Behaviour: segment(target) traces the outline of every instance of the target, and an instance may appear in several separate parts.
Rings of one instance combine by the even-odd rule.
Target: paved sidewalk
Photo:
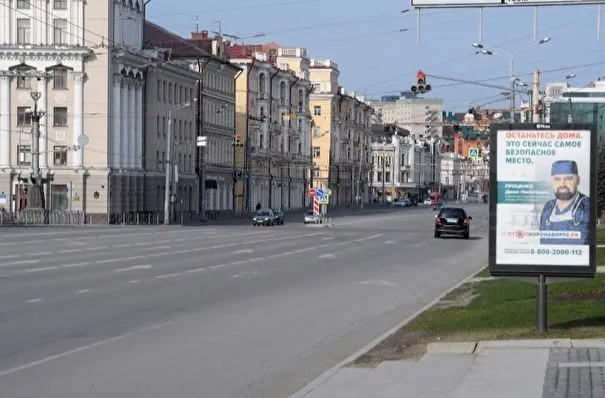
[[[482,398],[605,398],[605,340],[581,340],[557,339],[553,340],[528,340],[469,343],[442,343],[430,344],[427,348],[427,354],[417,360],[386,361],[374,368],[344,367],[331,377],[311,391],[306,391],[294,396],[302,398]]]

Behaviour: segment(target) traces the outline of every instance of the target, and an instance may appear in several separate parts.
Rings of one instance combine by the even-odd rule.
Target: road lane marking
[[[175,251],[174,254],[180,254],[189,253],[193,251],[192,249],[187,249],[183,250]]]
[[[172,323],[172,321],[167,321],[145,328],[119,335],[111,338],[75,348],[61,353],[49,356],[42,359],[38,360],[3,371],[0,372],[0,378],[9,375],[57,360],[66,357],[97,347],[101,346],[127,338],[139,333],[143,333],[152,331],[168,325]]]
[[[19,258],[23,256],[20,254],[16,254],[14,255],[8,255],[0,256],[0,259],[6,259]]]
[[[68,249],[64,250],[60,250],[59,253],[75,253],[84,251],[84,249]]]
[[[174,277],[180,275],[179,273],[168,273],[170,274],[166,274],[155,276],[156,279],[161,279]]]
[[[75,263],[62,265],[61,268],[74,268],[78,267],[87,266],[93,264],[90,262],[81,262],[79,263]]]
[[[84,294],[90,292],[90,289],[83,289],[76,291],[75,294]]]
[[[146,257],[141,255],[140,256],[136,256],[120,258],[108,259],[102,260],[98,260],[94,262],[98,264],[113,263],[123,261],[129,261],[131,260],[142,259]]]
[[[37,298],[35,299],[31,299],[26,301],[26,303],[37,303],[43,301],[43,299],[41,298]],[[1,376],[2,376],[1,372],[0,375]]]
[[[226,264],[220,264],[216,265],[208,267],[210,269],[218,269],[223,268],[227,266]]]
[[[20,265],[29,264],[36,264],[40,262],[40,260],[18,260],[20,261],[7,262],[9,263],[0,264],[0,267],[4,267]]]
[[[369,236],[368,236],[354,240],[356,242],[361,242],[377,238],[383,235],[383,233],[378,233],[380,234],[376,234]]]
[[[51,255],[54,253],[52,252],[46,251],[48,252],[41,252],[29,253],[26,255],[31,256],[36,256]]]
[[[128,283],[133,284],[137,283],[140,281],[138,280],[129,280]]]
[[[197,268],[185,271],[184,273],[187,274],[191,274],[206,271],[209,269],[205,267],[200,267],[202,268]]]
[[[49,266],[47,267],[35,268],[31,269],[27,269],[23,272],[29,273],[40,272],[42,271],[53,270],[60,268],[57,266]]]
[[[318,257],[318,258],[325,259],[331,259],[335,257],[336,256],[332,253],[327,253],[323,254],[319,256]]]
[[[136,266],[132,266],[124,268],[119,269],[115,269],[114,272],[123,272],[135,270],[144,269],[151,269],[152,267],[152,265],[134,265]]]
[[[253,249],[243,249],[241,250],[233,251],[232,254],[236,254],[251,253],[253,252]]]

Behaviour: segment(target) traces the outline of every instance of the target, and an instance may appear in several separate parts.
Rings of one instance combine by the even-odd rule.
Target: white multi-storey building
[[[419,139],[429,139],[436,136],[441,137],[443,129],[442,125],[443,119],[443,101],[440,99],[433,99],[423,98],[411,93],[403,93],[399,96],[385,96],[380,100],[372,100],[368,102],[373,107],[383,123],[388,124],[396,124],[398,127],[409,131]]]

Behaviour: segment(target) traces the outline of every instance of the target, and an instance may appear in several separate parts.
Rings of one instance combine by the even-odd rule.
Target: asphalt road
[[[452,285],[487,262],[487,205],[468,205],[473,221],[471,240],[433,239],[433,211],[421,208],[399,209],[376,215],[338,218],[335,228],[305,227],[298,219],[276,227],[231,226],[62,229],[0,229],[0,398],[73,398],[142,397],[286,398],[323,372],[422,307]]]

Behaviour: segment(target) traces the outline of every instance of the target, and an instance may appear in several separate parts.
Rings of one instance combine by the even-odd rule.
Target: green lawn
[[[490,338],[508,338],[534,336],[535,332],[535,314],[536,286],[531,284],[502,279],[477,283],[467,284],[451,294],[445,301],[455,301],[461,297],[475,296],[468,306],[441,308],[439,305],[421,315],[407,326],[408,331],[447,336],[466,335],[474,335],[478,338],[484,336]],[[548,310],[549,335],[576,337],[587,336],[605,336],[605,276],[599,275],[594,279],[549,285],[548,292],[549,305]]]
[[[422,356],[427,343],[438,341],[467,341],[547,337],[590,338],[605,338],[605,275],[598,274],[596,278],[548,285],[548,333],[537,335],[535,322],[536,286],[532,284],[504,279],[499,279],[466,284],[452,292],[436,305],[399,330],[376,347],[356,360],[355,365],[375,364],[385,360],[393,360]]]

